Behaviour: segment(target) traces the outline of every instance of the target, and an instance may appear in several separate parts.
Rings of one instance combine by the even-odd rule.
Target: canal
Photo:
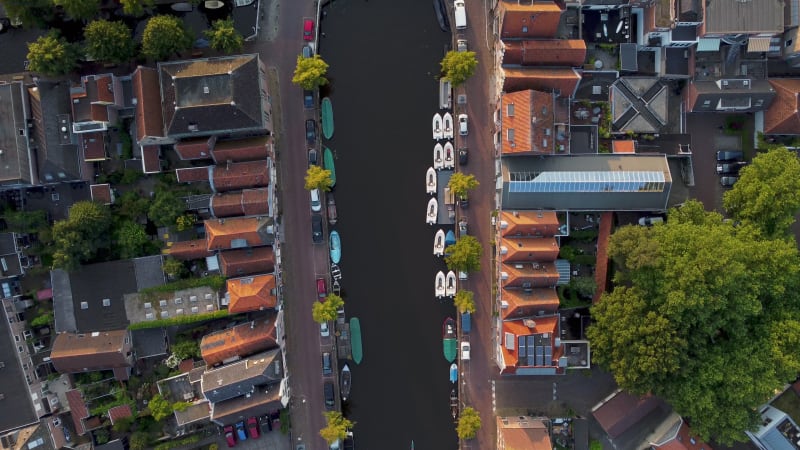
[[[339,215],[338,229],[342,242],[342,288],[348,316],[360,317],[363,339],[364,356],[362,364],[349,363],[354,377],[351,396],[343,407],[346,415],[357,423],[354,429],[356,446],[361,449],[409,449],[413,439],[416,449],[454,449],[458,443],[449,407],[448,362],[444,359],[441,334],[444,317],[456,315],[451,301],[437,301],[434,296],[434,275],[445,268],[443,261],[432,255],[435,228],[426,224],[424,218],[428,197],[424,187],[425,171],[432,163],[431,117],[438,109],[438,66],[450,41],[450,34],[440,31],[431,0],[336,0],[323,9],[319,52],[329,65],[330,86],[322,91],[332,99],[336,128],[333,139],[326,143],[336,154],[337,183],[335,191]]]

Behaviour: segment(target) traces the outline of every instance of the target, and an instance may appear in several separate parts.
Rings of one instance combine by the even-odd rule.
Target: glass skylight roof
[[[664,172],[654,171],[568,171],[559,172],[551,171],[549,172],[509,172],[509,191],[513,193],[547,193],[612,192],[660,192],[664,190],[665,184]]]

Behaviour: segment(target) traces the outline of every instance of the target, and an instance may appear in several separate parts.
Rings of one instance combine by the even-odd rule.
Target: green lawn
[[[772,406],[786,413],[796,421],[800,419],[800,398],[794,390],[790,388],[778,397],[772,402]]]

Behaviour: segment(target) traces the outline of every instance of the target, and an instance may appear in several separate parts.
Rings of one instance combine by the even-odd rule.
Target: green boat
[[[325,147],[324,150],[324,168],[332,173],[330,175],[332,182],[331,187],[334,187],[336,183],[336,174],[334,162],[333,152],[329,148]]]
[[[321,110],[322,126],[323,134],[326,139],[330,139],[334,133],[334,124],[332,106],[330,99],[328,97],[324,97],[321,103]]]
[[[457,353],[457,340],[455,320],[449,317],[444,321],[443,328],[443,351],[446,359],[450,364],[455,360]]]
[[[354,317],[350,319],[350,328],[351,342],[352,348],[351,348],[353,360],[358,364],[360,364],[362,360],[363,356],[360,323],[358,318]]]

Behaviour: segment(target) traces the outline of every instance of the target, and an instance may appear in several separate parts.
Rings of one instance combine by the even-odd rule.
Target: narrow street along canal
[[[444,262],[432,255],[434,232],[440,227],[426,225],[424,218],[428,198],[424,187],[425,171],[432,163],[431,117],[438,111],[438,65],[450,41],[450,34],[440,31],[431,0],[336,0],[323,9],[319,50],[329,67],[330,86],[321,92],[331,98],[337,126],[333,139],[324,143],[335,152],[337,180],[335,192],[340,220],[335,227],[342,239],[342,290],[348,316],[360,318],[363,342],[363,363],[349,363],[352,373],[352,392],[343,409],[357,424],[353,432],[359,449],[409,449],[413,440],[417,449],[452,449],[458,447],[449,405],[448,364],[442,351],[442,324],[446,316],[456,317],[451,300],[441,301],[434,298],[434,278],[437,271],[444,270]]]

